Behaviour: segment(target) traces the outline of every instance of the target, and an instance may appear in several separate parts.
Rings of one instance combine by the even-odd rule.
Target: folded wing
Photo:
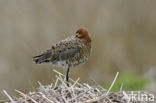
[[[49,50],[48,50],[40,55],[34,57],[34,60],[36,64],[48,63],[52,62],[50,63],[55,63],[60,61],[64,61],[74,57],[80,53],[80,49],[81,49],[79,45],[78,45],[76,42],[73,46],[72,43],[70,43],[66,42],[66,44],[64,43],[59,43],[54,46],[51,46],[53,47]]]

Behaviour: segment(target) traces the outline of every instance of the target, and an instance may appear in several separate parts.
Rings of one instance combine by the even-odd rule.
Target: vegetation
[[[65,78],[65,76],[59,72],[55,70],[54,71],[59,75],[56,75],[56,82],[53,84],[52,84],[45,86],[38,82],[40,86],[37,92],[30,92],[27,94],[25,94],[17,90],[15,91],[18,92],[20,95],[20,97],[16,98],[12,98],[5,90],[3,91],[5,94],[9,99],[8,101],[0,101],[3,103],[43,103],[130,103],[128,102],[135,103],[148,103],[148,101],[144,101],[134,100],[129,99],[128,94],[129,93],[122,90],[121,90],[115,93],[116,92],[110,92],[111,88],[113,87],[118,75],[118,72],[116,75],[112,84],[109,88],[108,90],[104,89],[103,87],[99,85],[91,86],[89,84],[83,83],[79,83],[79,78],[75,81],[70,78],[70,82],[68,87],[67,84],[64,78]],[[150,95],[147,94],[147,97],[150,98]],[[152,101],[154,102],[155,100],[153,99]],[[146,98],[145,96],[144,98]]]
[[[122,90],[131,91],[135,91],[144,90],[146,85],[150,82],[145,78],[137,75],[131,72],[124,71],[120,73],[120,75],[117,80],[113,88],[112,87],[112,91],[119,91],[122,87]]]

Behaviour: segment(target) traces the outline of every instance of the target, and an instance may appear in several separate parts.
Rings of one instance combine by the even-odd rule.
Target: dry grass
[[[116,75],[112,83],[112,84],[108,90],[104,89],[102,86],[98,85],[94,86],[90,86],[89,84],[83,83],[79,83],[79,78],[75,81],[70,78],[70,82],[69,84],[70,86],[68,87],[64,78],[65,78],[65,76],[59,72],[55,70],[53,71],[57,73],[56,78],[56,80],[54,84],[52,84],[45,86],[38,82],[40,86],[37,92],[30,92],[27,94],[25,94],[17,90],[14,90],[21,96],[18,98],[12,98],[5,90],[3,91],[6,96],[7,96],[9,100],[7,101],[0,101],[3,103],[148,103],[146,102],[129,102],[128,99],[122,97],[127,97],[127,96],[126,92],[122,91],[115,93],[110,93],[110,91],[114,84],[117,78],[118,74],[118,72]]]

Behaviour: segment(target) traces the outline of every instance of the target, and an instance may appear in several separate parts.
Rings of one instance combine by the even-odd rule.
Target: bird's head
[[[84,40],[88,40],[86,41],[91,42],[91,39],[87,30],[83,28],[79,29],[76,31],[76,38],[83,39]]]

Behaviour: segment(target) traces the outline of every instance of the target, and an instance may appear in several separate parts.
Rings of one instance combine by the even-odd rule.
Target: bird
[[[50,63],[54,65],[55,66],[60,67],[67,70],[66,72],[66,76],[65,76],[67,84],[69,81],[69,72],[71,68],[84,64],[88,59],[89,55],[90,57],[91,47],[91,41],[92,41],[90,36],[88,30],[84,28],[79,28],[72,36],[65,38],[67,39],[62,40],[51,46],[52,47],[39,55],[33,57],[34,62],[37,64]],[[69,84],[68,85],[69,87]]]

